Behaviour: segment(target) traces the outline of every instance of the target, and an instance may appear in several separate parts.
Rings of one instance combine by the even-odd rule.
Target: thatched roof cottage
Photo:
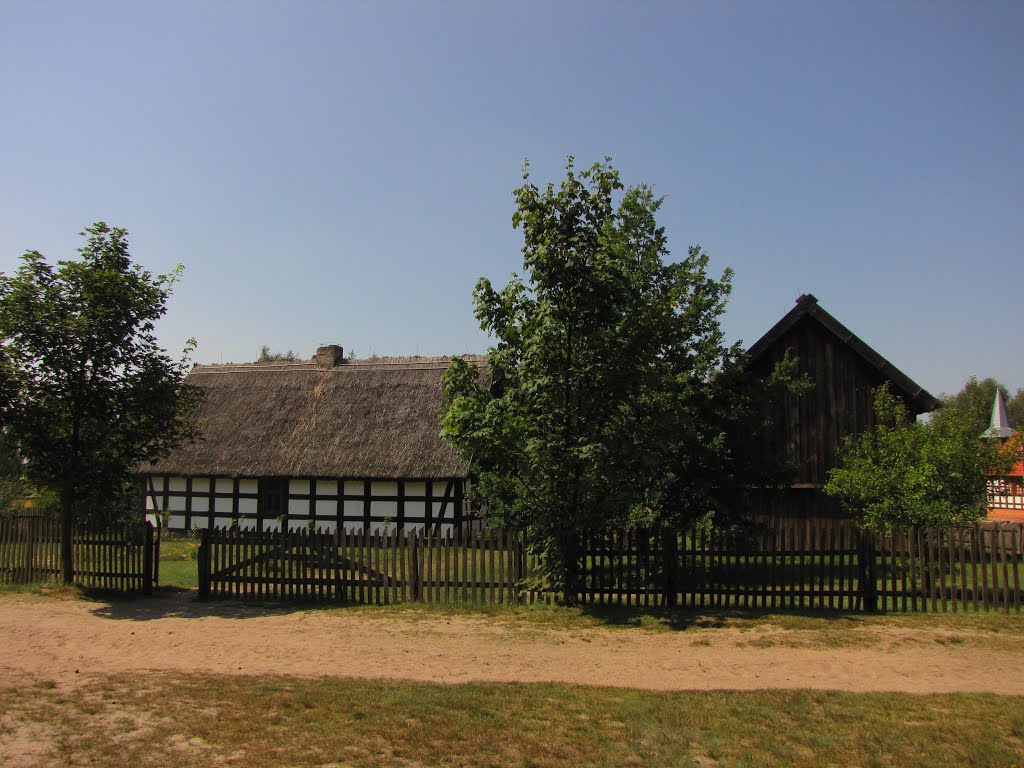
[[[313,526],[326,530],[356,526],[408,529],[423,526],[442,529],[463,522],[468,465],[440,435],[439,417],[443,405],[442,378],[450,358],[406,358],[345,359],[341,347],[321,347],[312,360],[195,366],[186,380],[207,393],[198,415],[202,427],[201,438],[141,471],[147,511],[167,511],[169,528],[180,530],[237,524],[264,530]]]

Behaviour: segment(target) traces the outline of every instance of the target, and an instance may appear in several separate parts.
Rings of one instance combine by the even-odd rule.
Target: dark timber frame
[[[220,527],[236,523],[259,531],[276,529],[279,524],[286,529],[331,527],[396,528],[401,531],[423,527],[427,530],[440,530],[447,525],[461,526],[466,521],[463,479],[416,479],[280,477],[248,478],[230,478],[211,476],[177,477],[165,475],[149,475],[144,478],[144,491],[150,511],[168,512],[173,518],[183,518],[183,524],[168,526],[174,530]],[[272,500],[279,497],[280,508],[273,510]]]

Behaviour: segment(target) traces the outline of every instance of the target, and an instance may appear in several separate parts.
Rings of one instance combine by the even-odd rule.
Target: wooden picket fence
[[[159,534],[149,522],[114,526],[78,526],[74,532],[72,542],[72,558],[75,583],[90,588],[151,594],[158,577],[159,549]],[[40,516],[20,515],[0,518],[0,584],[28,584],[61,579],[61,526],[59,520]]]
[[[680,606],[723,609],[941,612],[990,609],[1020,613],[1024,526],[983,524],[956,531],[912,530],[881,536],[864,531],[845,520],[816,520],[782,526],[729,531],[695,528],[681,532],[621,531],[579,542],[577,553],[581,567],[574,589],[577,600],[587,605],[641,606]],[[199,556],[200,597],[256,599],[304,599],[379,604],[405,602],[496,604],[547,602],[566,597],[548,587],[539,558],[531,554],[517,531],[466,530],[400,533],[353,529],[333,532],[304,530],[265,532],[236,529],[204,530]]]
[[[334,532],[304,530],[259,532],[245,529],[219,528],[204,530],[199,552],[199,597],[238,597],[246,599],[306,599],[378,604],[403,602],[503,604],[522,601],[520,586],[525,580],[527,564],[535,561],[526,554],[522,539],[511,532],[462,529],[457,531],[403,534],[358,528]]]
[[[953,531],[917,529],[884,535],[869,533],[844,520],[804,520],[768,529],[724,530],[693,528],[681,533],[668,532],[657,535],[636,529],[593,538],[583,545],[583,567],[576,593],[584,604],[628,606],[669,605],[721,609],[939,612],[990,609],[1019,613],[1024,565],[1024,525],[984,523]]]

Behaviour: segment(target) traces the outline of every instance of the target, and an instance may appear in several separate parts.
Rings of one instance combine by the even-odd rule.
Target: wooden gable
[[[787,456],[796,466],[795,486],[818,487],[826,481],[828,470],[837,465],[838,454],[846,437],[857,435],[875,423],[871,390],[888,381],[896,395],[902,398],[913,416],[933,410],[939,405],[937,400],[881,356],[818,305],[815,296],[803,295],[791,311],[750,348],[751,364],[755,375],[766,376],[787,353],[798,357],[800,373],[805,374],[815,386],[799,397],[788,397],[776,407],[772,419],[774,427],[766,449]]]

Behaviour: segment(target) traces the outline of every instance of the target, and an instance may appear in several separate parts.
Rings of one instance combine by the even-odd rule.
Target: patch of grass
[[[85,593],[82,588],[74,585],[64,585],[58,578],[45,581],[26,584],[8,584],[0,585],[0,594],[5,600],[36,599],[75,600],[85,598]]]
[[[161,586],[184,588],[198,588],[198,556],[200,541],[194,538],[165,535],[161,540],[160,545],[159,580]]]
[[[797,691],[659,693],[550,684],[475,684],[452,686],[405,682],[161,674],[99,678],[67,689],[42,687],[28,678],[0,691],[0,703],[10,738],[32,738],[38,751],[25,765],[84,764],[134,768],[139,765],[352,766],[674,766],[678,765],[805,766],[847,765],[1007,766],[1020,761],[1024,751],[1023,698],[986,695],[925,696]]]

